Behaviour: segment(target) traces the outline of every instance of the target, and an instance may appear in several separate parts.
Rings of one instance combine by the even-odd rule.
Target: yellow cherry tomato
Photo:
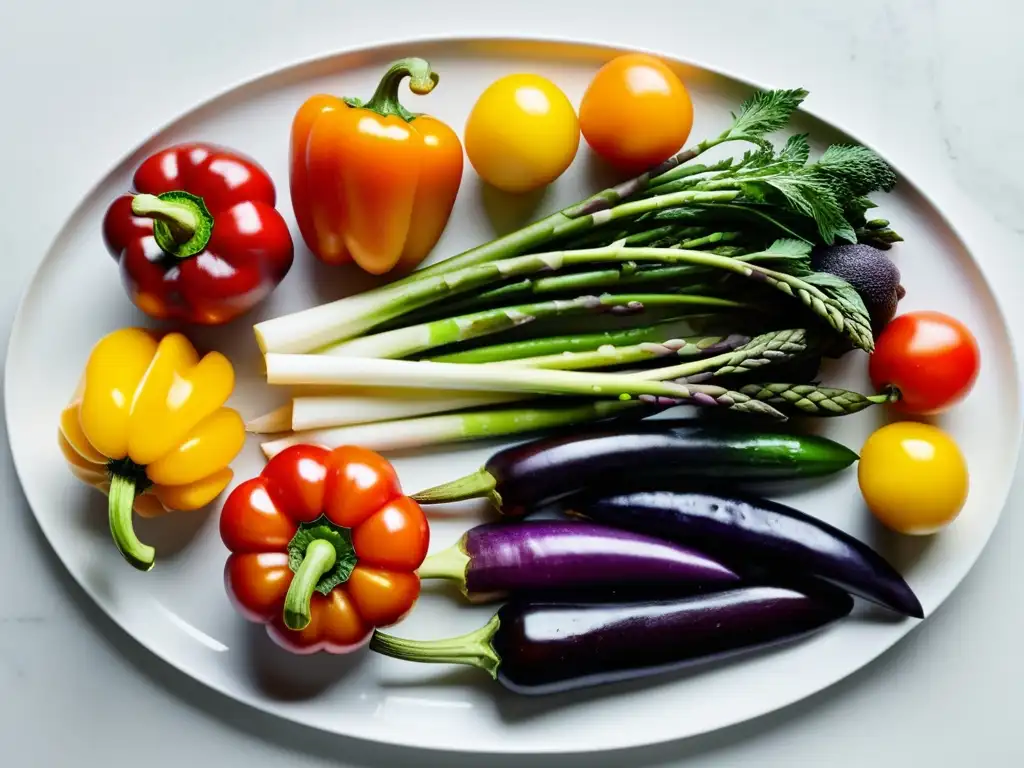
[[[579,118],[583,136],[594,151],[618,169],[633,174],[638,174],[673,156],[683,145],[690,133],[693,121],[693,106],[689,93],[677,75],[663,61],[645,54],[627,54],[616,57],[601,67],[592,80],[581,101]]]
[[[938,427],[917,422],[896,422],[883,427],[872,434],[862,448],[858,469],[858,478],[862,494],[871,512],[886,526],[901,533],[916,535],[932,534],[954,521],[962,509],[968,495],[969,477],[965,460],[955,441]]]
[[[550,184],[567,169],[575,157],[580,141],[579,122],[571,102],[555,84],[542,76],[530,74],[514,74],[500,78],[483,91],[468,116],[464,137],[465,149],[470,162],[479,176],[488,183],[504,191],[518,193],[534,190]]]

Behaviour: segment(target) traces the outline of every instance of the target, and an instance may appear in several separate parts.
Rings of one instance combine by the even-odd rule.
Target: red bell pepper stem
[[[198,254],[206,247],[212,233],[213,219],[202,198],[183,191],[170,191],[157,196],[149,194],[137,194],[132,198],[131,210],[134,215],[154,219],[153,234],[159,246],[167,253],[182,258]]]
[[[423,95],[431,92],[439,80],[438,74],[432,70],[428,62],[421,58],[411,57],[395,61],[383,75],[372,97],[364,104],[355,104],[383,116],[395,115],[408,122],[412,121],[416,116],[405,108],[399,101],[398,92],[399,85],[407,75],[410,79],[409,87],[414,94]]]
[[[110,530],[115,544],[128,563],[137,569],[145,572],[152,569],[155,559],[155,548],[142,543],[137,537],[133,529],[132,522],[133,506],[136,494],[136,479],[130,474],[121,474],[111,471],[108,510]]]
[[[136,215],[163,221],[168,225],[177,242],[184,242],[191,238],[197,229],[198,219],[194,210],[189,206],[170,200],[164,200],[154,195],[146,194],[139,194],[134,197],[132,203],[132,212]]]
[[[313,593],[322,576],[334,567],[337,557],[335,547],[329,542],[323,539],[314,539],[307,547],[304,558],[294,576],[284,601],[283,615],[284,623],[290,630],[303,630],[310,622],[310,604]]]

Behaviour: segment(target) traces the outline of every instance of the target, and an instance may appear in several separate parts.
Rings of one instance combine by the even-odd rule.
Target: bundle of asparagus
[[[830,416],[852,413],[886,399],[818,386],[804,377],[788,383],[762,374],[810,362],[814,371],[821,356],[873,349],[872,324],[858,291],[839,276],[811,269],[811,248],[843,241],[887,246],[900,239],[884,220],[867,220],[871,192],[891,190],[897,179],[886,163],[862,146],[834,145],[812,164],[806,135],[791,136],[779,149],[765,136],[784,127],[806,95],[802,90],[759,92],[745,102],[726,131],[676,155],[659,167],[521,229],[365,293],[259,323],[254,330],[265,357],[268,383],[326,388],[322,394],[296,396],[288,405],[249,424],[254,432],[293,432],[262,446],[269,457],[292,443],[311,442],[329,446],[354,442],[380,450],[518,433],[620,416],[642,417],[670,406],[689,404],[781,418],[793,412]],[[691,162],[715,147],[732,142],[753,145],[745,153],[705,164]],[[594,314],[585,332],[568,331],[572,318]]]

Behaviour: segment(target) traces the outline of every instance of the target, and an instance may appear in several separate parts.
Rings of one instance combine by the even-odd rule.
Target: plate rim
[[[75,583],[126,636],[172,668],[222,696],[293,725],[317,730],[335,737],[350,738],[369,743],[412,749],[467,754],[583,754],[624,750],[682,741],[748,722],[824,692],[851,675],[870,666],[940,610],[984,554],[1007,505],[1016,472],[998,498],[999,509],[974,558],[954,580],[951,589],[926,619],[912,623],[908,629],[853,669],[826,676],[828,681],[811,692],[798,692],[772,704],[753,708],[739,718],[722,725],[654,737],[620,738],[600,744],[573,746],[559,744],[519,749],[517,742],[503,742],[500,749],[419,743],[398,733],[388,739],[307,724],[291,714],[278,712],[261,699],[232,692],[218,682],[198,676],[137,635],[77,577],[59,553],[32,502],[14,446],[10,427],[13,407],[9,397],[13,376],[10,362],[22,331],[27,303],[40,278],[41,269],[107,178],[139,160],[155,138],[180,122],[193,117],[234,93],[260,87],[264,82],[338,59],[363,54],[379,56],[390,50],[417,45],[464,45],[475,42],[590,47],[611,55],[623,52],[649,53],[677,65],[698,69],[755,90],[774,87],[724,67],[710,64],[700,58],[672,54],[656,48],[620,44],[584,35],[496,34],[481,32],[394,36],[299,57],[224,86],[160,123],[116,159],[98,179],[85,189],[52,238],[19,296],[11,323],[4,375],[4,414],[12,463],[26,502],[45,540]],[[1024,378],[1019,337],[1008,320],[1003,293],[959,224],[930,192],[920,186],[877,143],[867,144],[845,126],[802,104],[798,111],[825,124],[879,153],[896,170],[901,182],[921,197],[956,237],[990,292],[998,326],[1005,331],[1015,377],[1013,415],[1017,422],[1023,421]],[[1024,433],[1017,432],[1008,462],[1016,468],[1020,458]]]

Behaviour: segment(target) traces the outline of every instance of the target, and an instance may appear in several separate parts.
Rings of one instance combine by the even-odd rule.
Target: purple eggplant
[[[735,586],[740,578],[735,572],[708,556],[680,545],[642,534],[595,523],[558,520],[534,520],[515,523],[489,523],[472,528],[453,546],[427,557],[418,572],[421,579],[443,578],[457,582],[465,595],[475,603],[498,598],[509,593],[606,592],[646,587],[690,592]]]
[[[857,539],[823,521],[773,500],[707,491],[669,491],[665,490],[603,494],[599,492],[584,493],[565,501],[565,510],[571,515],[689,545],[737,569],[744,576],[763,571],[772,576],[800,581],[809,577],[819,579],[902,614],[918,618],[925,616],[920,602],[902,576],[877,552]]]
[[[716,479],[739,485],[825,476],[842,471],[858,460],[858,454],[839,443],[821,436],[725,428],[692,419],[663,419],[625,426],[593,426],[569,434],[551,435],[506,448],[492,455],[482,468],[461,478],[417,492],[412,497],[421,504],[445,503],[473,498],[488,498],[507,517],[520,517],[558,499],[617,478],[643,482],[647,488],[678,478]]]
[[[444,640],[408,640],[374,631],[369,648],[386,656],[417,662],[463,664],[482,668],[508,690],[525,695],[548,694],[662,674],[693,665],[758,650],[801,638],[849,614],[854,602],[847,593],[832,589],[798,591],[782,587],[754,586],[689,597],[624,603],[514,601],[503,605],[486,625],[468,634]]]

